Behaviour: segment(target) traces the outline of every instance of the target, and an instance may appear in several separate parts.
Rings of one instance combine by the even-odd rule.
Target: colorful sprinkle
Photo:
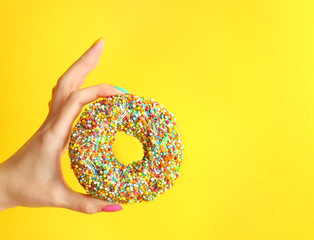
[[[99,99],[85,108],[74,128],[71,137],[69,147],[69,156],[71,160],[71,166],[79,182],[90,195],[96,198],[102,199],[118,203],[133,203],[152,200],[172,187],[175,181],[179,176],[180,165],[183,157],[183,146],[181,142],[181,136],[173,114],[164,108],[163,105],[152,99],[136,96],[132,94],[124,94]],[[135,137],[142,143],[144,151],[144,157],[140,160],[127,165],[120,163],[114,155],[112,148],[114,144],[116,135],[118,131],[123,131],[127,134]]]

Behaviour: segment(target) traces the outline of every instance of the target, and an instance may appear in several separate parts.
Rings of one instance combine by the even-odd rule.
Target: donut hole
[[[113,145],[113,151],[115,156],[119,162],[125,165],[127,165],[133,162],[137,161],[142,160],[143,156],[144,156],[142,143],[136,138],[121,131],[118,131],[116,137],[115,136],[115,141]]]

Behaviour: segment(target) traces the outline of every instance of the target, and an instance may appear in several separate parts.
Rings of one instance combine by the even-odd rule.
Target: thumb
[[[76,192],[71,189],[67,187],[65,191],[62,195],[63,195],[63,199],[62,203],[59,204],[59,207],[66,208],[71,210],[88,214],[93,214],[101,212],[114,212],[122,210],[122,206],[113,202],[106,201],[91,197],[90,195]]]

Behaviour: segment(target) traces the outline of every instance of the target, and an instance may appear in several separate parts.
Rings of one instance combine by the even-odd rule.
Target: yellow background
[[[0,17],[0,72],[1,76],[0,95],[1,104],[0,131],[0,160],[4,161],[21,146],[38,128],[46,116],[52,89],[60,75],[100,36],[104,36],[105,48],[99,65],[88,77],[84,87],[104,82],[125,88],[136,95],[150,97],[160,102],[176,116],[185,148],[180,177],[173,188],[152,202],[125,206],[121,212],[86,215],[63,209],[47,208],[30,209],[21,207],[0,212],[0,239],[7,239],[224,239],[228,240],[259,239],[314,239],[314,68],[314,4],[312,0],[296,1],[288,0],[190,1],[158,0],[126,1],[51,1],[21,1],[1,0]],[[62,158],[65,177],[69,184],[78,191],[83,191],[70,168],[69,160],[67,155]],[[124,152],[129,150],[125,142],[119,145]]]

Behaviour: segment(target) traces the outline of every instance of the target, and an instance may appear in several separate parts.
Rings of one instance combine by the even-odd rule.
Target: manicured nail
[[[114,212],[119,211],[123,209],[121,205],[108,205],[110,206],[106,206],[102,208],[102,211],[105,212]]]
[[[123,88],[116,86],[114,87],[121,91],[125,93],[130,94],[130,92]]]
[[[91,48],[94,46],[104,38],[102,37],[98,39],[92,44]]]

